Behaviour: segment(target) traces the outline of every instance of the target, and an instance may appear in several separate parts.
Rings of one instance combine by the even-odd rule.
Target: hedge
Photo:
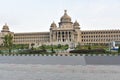
[[[98,53],[99,54],[107,52],[103,49],[94,49],[90,50],[82,49],[80,50],[74,50],[70,51],[70,53],[74,53],[81,54],[92,53],[90,54],[94,53]]]

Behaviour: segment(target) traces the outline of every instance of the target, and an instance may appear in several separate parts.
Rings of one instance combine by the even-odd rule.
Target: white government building
[[[64,14],[60,19],[59,26],[56,26],[56,24],[54,21],[50,26],[50,31],[48,32],[40,32],[18,33],[11,32],[9,29],[9,27],[6,23],[3,27],[0,34],[0,43],[2,46],[3,42],[3,38],[6,34],[10,34],[9,33],[13,35],[13,40],[14,44],[27,44],[31,45],[33,43],[36,45],[34,46],[39,46],[43,44],[48,45],[52,45],[50,44],[55,45],[61,44],[63,45],[68,44],[68,45],[72,44],[77,45],[79,43],[83,45],[94,44],[92,45],[97,44],[101,44],[106,45],[113,41],[120,41],[120,30],[80,30],[80,25],[77,21],[73,22],[72,21],[70,16],[68,15],[66,10],[65,9]]]

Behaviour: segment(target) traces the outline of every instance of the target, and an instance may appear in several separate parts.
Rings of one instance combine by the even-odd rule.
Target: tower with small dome
[[[14,33],[9,30],[9,27],[6,22],[3,26],[3,27],[0,34],[0,45],[3,44],[3,40],[4,36],[10,34],[14,37]]]
[[[55,22],[53,22],[50,27],[50,29],[58,28],[57,27],[56,25]]]
[[[6,22],[1,31],[2,32],[10,32],[9,29],[8,25],[7,24]]]

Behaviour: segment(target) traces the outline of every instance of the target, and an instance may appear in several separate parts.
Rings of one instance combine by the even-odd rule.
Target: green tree
[[[33,46],[36,44],[32,43],[31,46],[32,51],[33,50]]]
[[[58,49],[60,49],[62,47],[61,44],[58,44]]]
[[[120,52],[120,47],[119,45],[118,52],[119,54]]]
[[[6,34],[8,35],[5,35],[3,39],[4,39],[3,42],[4,45],[9,51],[10,54],[12,49],[13,43],[13,36],[10,34]]]
[[[78,45],[77,44],[76,49],[80,50],[81,48],[81,46],[79,42]]]
[[[91,50],[91,45],[89,43],[88,48],[88,50]]]
[[[51,46],[51,52],[54,53],[55,53],[53,46],[52,44]]]
[[[45,49],[46,46],[45,45],[41,45],[41,50],[46,51],[46,47]]]
[[[67,43],[65,46],[64,44],[64,48],[66,51],[69,47],[69,45]]]

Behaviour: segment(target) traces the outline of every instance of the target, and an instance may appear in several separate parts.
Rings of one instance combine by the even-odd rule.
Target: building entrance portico
[[[70,42],[74,39],[71,38],[73,38],[72,31],[67,31],[61,30],[63,31],[59,30],[56,30],[58,31],[53,31],[53,41],[56,42]]]

